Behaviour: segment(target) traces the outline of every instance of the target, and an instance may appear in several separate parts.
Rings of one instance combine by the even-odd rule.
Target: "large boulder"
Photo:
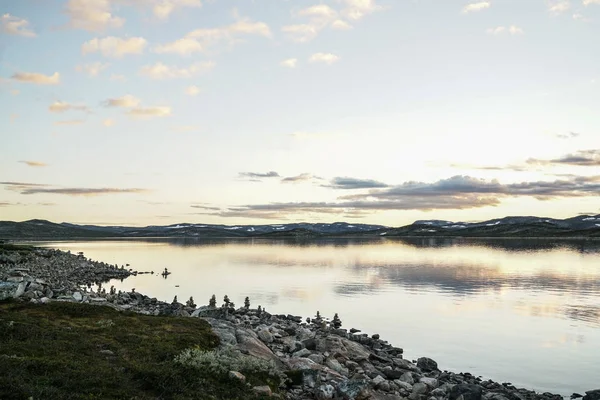
[[[600,389],[596,389],[594,390],[586,391],[586,395],[584,397],[583,395],[583,400],[600,400]]]
[[[0,301],[15,297],[15,295],[19,286],[20,285],[14,282],[0,282]]]
[[[320,338],[316,340],[316,350],[322,353],[328,352],[330,355],[342,357],[357,362],[364,360],[368,360],[370,353],[362,345],[344,338],[336,336],[329,336],[324,338]]]
[[[344,400],[355,400],[365,398],[369,392],[369,382],[366,380],[362,380],[350,379],[342,382],[337,386],[336,391],[336,395],[340,398]]]
[[[437,370],[438,368],[437,362],[430,358],[424,357],[422,357],[417,360],[417,367],[421,369],[422,371],[429,372]]]
[[[481,400],[483,390],[481,386],[473,384],[456,384],[450,391],[449,396],[449,400]]]

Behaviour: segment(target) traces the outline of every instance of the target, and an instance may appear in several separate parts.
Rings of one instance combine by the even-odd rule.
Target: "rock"
[[[600,400],[600,389],[594,389],[596,390],[585,391],[586,395],[584,397],[583,395],[583,400]]]
[[[115,355],[113,351],[106,349],[102,350],[100,350],[100,354],[106,355],[109,356],[113,356]]]
[[[481,400],[482,396],[482,387],[478,385],[472,384],[456,384],[450,391],[449,396],[449,400]]]
[[[349,372],[347,368],[343,367],[335,358],[331,357],[330,357],[325,361],[325,365],[331,369],[339,373],[340,374],[347,376]]]
[[[298,358],[302,358],[310,356],[312,354],[310,350],[306,349],[302,349],[292,354],[292,357]]]
[[[246,379],[246,377],[241,373],[237,371],[229,371],[228,375],[230,379],[236,380],[241,382],[244,383],[245,383]]]
[[[438,367],[437,362],[436,362],[432,359],[426,357],[422,357],[417,360],[417,367],[426,372],[436,371]]]
[[[399,387],[407,391],[408,392],[412,392],[413,387],[412,384],[402,381],[398,379],[399,380],[394,380],[394,383]]]
[[[438,380],[434,378],[424,377],[420,379],[419,382],[424,383],[431,389],[433,389],[437,388],[439,384]]]
[[[105,298],[100,297],[96,297],[94,298],[90,298],[90,301],[93,303],[102,303],[107,302],[107,299]]]
[[[404,398],[400,396],[392,394],[390,394],[375,392],[376,393],[372,393],[368,400],[404,400]]]
[[[83,295],[79,292],[74,292],[72,296],[75,301],[81,302],[83,299]]]
[[[273,342],[273,336],[266,327],[258,331],[257,334],[260,340],[268,344]]]
[[[374,334],[370,337],[375,340],[376,340],[380,339],[380,335],[378,334]]]
[[[411,372],[405,372],[400,376],[399,380],[411,384],[409,385],[413,385],[415,382],[415,381]]]
[[[325,384],[320,386],[315,390],[315,395],[316,399],[322,400],[327,399],[333,399],[335,390],[333,386],[329,384]]]
[[[15,297],[15,293],[17,292],[19,285],[19,284],[12,282],[0,282],[0,301]]]
[[[380,375],[377,375],[376,377],[372,379],[372,384],[376,387],[383,382],[385,382],[386,381],[384,377]]]
[[[257,394],[265,396],[272,396],[272,392],[270,387],[266,385],[264,386],[256,386],[251,389]]]
[[[389,392],[391,390],[391,386],[389,381],[386,380],[378,385],[377,388],[378,389],[385,392]]]
[[[286,361],[287,366],[292,370],[318,369],[323,367],[308,358],[291,358]]]
[[[399,379],[404,373],[404,371],[398,370],[388,369],[384,369],[383,372],[388,379],[392,380]]]
[[[336,393],[337,396],[344,400],[352,400],[364,398],[369,389],[369,384],[367,380],[357,379],[351,379],[342,382],[337,386]]]
[[[329,336],[327,337],[318,339],[316,345],[316,350],[322,353],[328,352],[330,354],[335,355],[339,355],[357,362],[368,359],[370,354],[364,347],[357,343],[351,341],[347,339],[335,336]]]
[[[318,364],[323,364],[325,359],[323,355],[321,354],[311,354],[306,357],[310,359],[313,361]]]
[[[407,360],[405,360],[401,358],[393,358],[393,364],[402,369],[412,371],[416,371],[419,369],[414,364]]]
[[[47,297],[42,297],[40,300],[41,303],[44,304],[49,303],[51,300]]]

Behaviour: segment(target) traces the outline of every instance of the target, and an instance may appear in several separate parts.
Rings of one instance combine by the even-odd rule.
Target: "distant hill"
[[[306,239],[324,237],[500,237],[600,237],[600,215],[583,215],[562,220],[558,219],[524,216],[508,217],[475,223],[455,222],[439,220],[419,220],[410,225],[394,228],[380,225],[360,224],[350,224],[345,222],[327,223],[305,223],[254,225],[221,225],[180,223],[175,225],[138,227],[81,225],[66,223],[55,223],[44,220],[31,220],[22,222],[0,221],[0,239],[61,239],[94,238],[137,238],[165,237],[200,238],[285,238]]]

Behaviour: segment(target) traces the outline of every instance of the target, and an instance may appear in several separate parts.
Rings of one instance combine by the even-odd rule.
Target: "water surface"
[[[329,317],[338,312],[345,328],[355,327],[369,333],[379,333],[392,344],[404,348],[407,360],[426,355],[436,360],[441,369],[469,372],[501,382],[511,382],[517,386],[566,395],[600,387],[600,241],[500,240],[476,241],[431,239],[356,241],[343,239],[312,242],[298,242],[251,240],[227,241],[203,241],[184,239],[152,239],[79,242],[52,242],[43,245],[83,253],[90,258],[120,265],[128,263],[138,271],[154,271],[155,275],[142,275],[110,283],[120,290],[135,290],[168,302],[176,295],[181,303],[192,295],[198,304],[207,304],[210,296],[215,293],[220,301],[226,293],[239,307],[248,295],[253,306],[262,305],[268,312],[313,316],[317,310]],[[173,273],[166,280],[158,275],[166,266]]]

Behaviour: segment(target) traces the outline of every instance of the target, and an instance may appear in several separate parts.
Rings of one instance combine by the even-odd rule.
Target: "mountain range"
[[[527,216],[507,217],[480,222],[456,222],[440,220],[418,220],[412,224],[400,227],[389,227],[381,225],[359,224],[350,224],[345,222],[325,223],[302,223],[255,225],[226,225],[182,223],[173,225],[137,227],[82,225],[67,223],[54,223],[49,221],[36,219],[20,222],[0,221],[0,239],[43,239],[116,238],[182,237],[201,238],[309,238],[346,236],[359,237],[537,237],[600,237],[600,214],[596,215],[582,215],[565,219],[544,218]]]

